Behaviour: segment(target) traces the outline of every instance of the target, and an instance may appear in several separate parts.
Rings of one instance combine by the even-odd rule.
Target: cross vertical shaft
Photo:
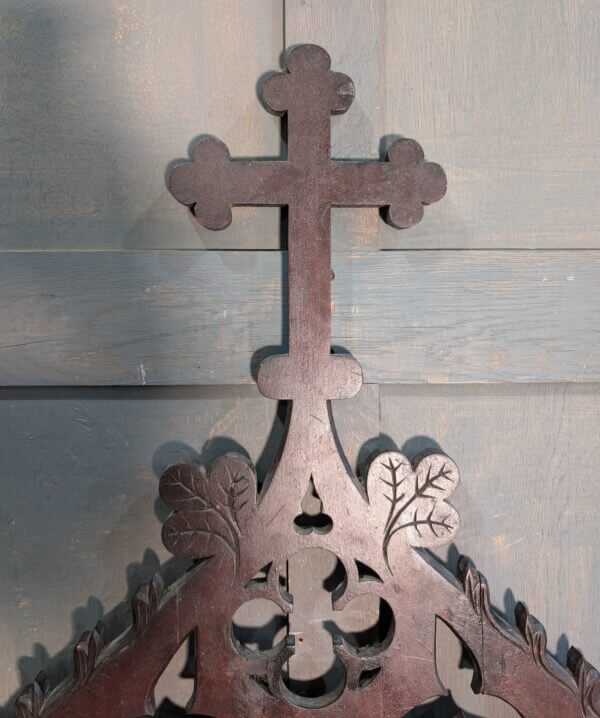
[[[304,76],[300,93],[294,92],[294,100],[287,111],[288,149],[288,160],[303,179],[289,203],[288,216],[289,353],[290,357],[303,358],[316,369],[319,359],[323,360],[330,354],[331,336],[331,276],[330,209],[323,191],[315,191],[330,159],[330,109],[320,104],[307,104],[304,95],[314,90]]]
[[[309,197],[303,197],[291,203],[289,209],[288,260],[289,322],[289,357],[303,358],[316,369],[319,361],[323,361],[330,355],[331,335],[331,274],[330,229],[330,209],[317,200],[316,202]]]
[[[250,162],[232,162],[226,146],[216,139],[204,140],[194,151],[193,162],[177,166],[170,179],[170,190],[179,201],[190,206],[198,221],[212,229],[224,228],[232,221],[231,207],[235,205],[287,205],[288,209],[289,354],[265,358],[259,369],[258,382],[261,392],[271,398],[324,400],[350,397],[358,391],[363,381],[359,363],[347,355],[331,355],[331,266],[330,221],[331,206],[388,206],[388,222],[397,227],[408,227],[422,219],[423,205],[440,199],[445,192],[446,180],[441,166],[425,162],[420,146],[412,140],[401,140],[394,143],[388,152],[387,162],[333,162],[330,156],[330,115],[346,112],[354,97],[354,85],[348,76],[330,70],[331,60],[324,50],[311,44],[294,48],[287,58],[286,71],[272,74],[263,85],[263,99],[268,109],[277,114],[287,114],[288,144],[288,161]]]

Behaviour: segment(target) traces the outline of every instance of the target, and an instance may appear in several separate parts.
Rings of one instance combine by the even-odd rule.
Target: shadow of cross
[[[288,207],[289,351],[287,355],[269,357],[259,366],[258,387],[266,397],[282,400],[348,398],[357,393],[362,383],[361,367],[351,356],[331,355],[331,277],[330,210],[332,206],[369,206],[388,207],[387,220],[393,227],[406,228],[418,223],[423,215],[423,205],[442,199],[446,189],[445,173],[439,165],[425,162],[422,148],[413,140],[400,139],[389,148],[386,161],[332,161],[330,149],[330,115],[345,113],[354,99],[354,85],[348,76],[330,70],[331,60],[326,51],[314,45],[300,45],[287,56],[286,71],[272,74],[264,83],[263,98],[268,109],[276,114],[286,114],[288,126],[288,152],[286,161],[232,162],[227,148],[221,141],[211,138],[199,143],[193,152],[193,162],[177,165],[170,178],[169,189],[177,200],[191,208],[198,221],[208,229],[223,229],[231,223],[233,205],[276,205]]]

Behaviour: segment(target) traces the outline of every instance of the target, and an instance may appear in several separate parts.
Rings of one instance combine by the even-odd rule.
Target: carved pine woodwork
[[[491,606],[487,581],[465,557],[460,560],[457,580],[427,550],[456,538],[460,517],[449,501],[460,480],[455,462],[443,454],[427,454],[414,465],[397,450],[376,455],[364,477],[354,475],[337,440],[329,401],[354,396],[362,385],[361,367],[353,357],[331,353],[330,207],[335,206],[375,206],[387,208],[387,221],[402,229],[421,221],[424,206],[443,198],[447,182],[441,166],[425,161],[421,147],[414,140],[400,139],[390,147],[385,162],[343,162],[330,159],[330,115],[348,111],[355,93],[350,77],[330,70],[330,58],[322,48],[305,44],[289,52],[285,71],[268,77],[262,95],[269,111],[287,116],[288,156],[287,161],[233,162],[225,145],[214,138],[198,143],[191,162],[177,166],[170,177],[170,191],[206,227],[217,230],[229,225],[235,205],[285,205],[289,212],[289,352],[263,360],[258,375],[259,390],[269,398],[288,401],[286,433],[276,464],[257,494],[257,478],[250,460],[235,454],[222,455],[211,467],[180,465],[169,467],[160,480],[160,495],[173,511],[163,526],[163,542],[173,554],[195,560],[193,568],[165,592],[158,575],[136,593],[132,604],[133,626],[110,643],[102,623],[83,635],[75,647],[73,677],[52,691],[43,673],[16,699],[17,718],[140,718],[155,714],[153,689],[169,661],[188,636],[194,635],[196,647],[195,689],[186,713],[229,718],[247,716],[305,716],[310,708],[325,716],[400,716],[432,697],[445,695],[435,664],[435,623],[440,618],[460,638],[475,666],[474,690],[502,698],[527,718],[586,718],[600,716],[600,675],[574,647],[564,668],[547,653],[545,628],[519,603],[515,627],[504,622]],[[332,552],[341,562],[345,574],[331,601],[339,612],[364,593],[378,596],[391,617],[385,636],[361,649],[335,635],[334,650],[345,668],[345,678],[336,689],[316,698],[294,694],[283,678],[284,666],[294,651],[294,637],[290,635],[270,650],[250,650],[236,638],[231,624],[238,607],[258,597],[269,599],[287,614],[294,610],[293,598],[279,579],[287,560],[298,552],[316,547]],[[301,503],[310,485],[321,501],[322,510],[317,516],[304,513]]]

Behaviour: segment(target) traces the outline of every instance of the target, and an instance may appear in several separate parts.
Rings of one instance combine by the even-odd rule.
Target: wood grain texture
[[[409,239],[423,247],[507,248],[600,247],[600,204],[597,199],[600,186],[600,67],[597,38],[600,32],[600,17],[596,0],[535,0],[526,3],[455,0],[439,3],[385,1],[383,82],[389,91],[381,97],[384,133],[418,134],[428,153],[442,163],[448,174],[448,194],[442,206],[432,208],[432,220]],[[380,235],[381,247],[403,247],[403,243],[383,226]]]
[[[174,160],[186,158],[189,144],[200,134],[218,134],[230,147],[234,157],[282,156],[278,119],[265,112],[256,96],[261,77],[278,67],[282,47],[305,41],[322,43],[332,55],[334,67],[352,75],[358,95],[348,115],[333,122],[334,154],[341,157],[376,157],[396,135],[413,136],[422,143],[427,155],[447,168],[450,193],[416,232],[399,235],[378,223],[376,210],[334,210],[334,248],[386,247],[391,248],[587,248],[598,247],[599,130],[598,17],[593,0],[538,0],[524,4],[451,0],[441,3],[345,0],[288,0],[285,12],[285,37],[282,0],[227,2],[176,0],[166,13],[158,0],[53,3],[42,8],[32,1],[2,0],[0,60],[4,69],[2,129],[0,147],[4,163],[0,197],[0,249],[275,248],[280,246],[279,209],[237,208],[232,227],[216,235],[198,227],[167,194],[163,176]]]
[[[169,583],[186,569],[187,562],[172,558],[161,543],[161,524],[170,512],[158,497],[158,478],[168,466],[179,461],[210,463],[228,450],[248,454],[257,465],[260,480],[264,478],[275,457],[283,431],[282,417],[276,414],[277,403],[260,396],[255,386],[241,387],[181,387],[0,389],[0,424],[3,428],[0,476],[4,490],[0,510],[0,617],[0,643],[2,647],[0,685],[0,715],[13,717],[11,695],[43,669],[54,681],[72,672],[71,650],[79,635],[103,616],[113,637],[130,624],[129,599],[141,581],[148,581],[157,568]],[[377,438],[379,402],[377,386],[366,386],[354,399],[333,406],[339,436],[353,467],[363,460],[372,440]],[[179,682],[173,669],[159,687],[175,701],[190,693],[190,681]],[[254,627],[264,613],[247,618]]]
[[[352,634],[372,629],[379,619],[379,600],[373,595],[362,597],[352,602],[342,612],[332,611],[332,591],[335,587],[335,578],[340,576],[337,558],[330,552],[317,549],[300,552],[291,557],[288,563],[288,589],[294,596],[294,610],[289,617],[289,632],[296,636],[295,653],[288,665],[289,676],[298,691],[307,686],[309,681],[322,680],[327,689],[333,690],[343,678],[343,664],[333,656],[331,639],[332,623],[336,624],[349,641]],[[365,384],[356,398],[349,403],[345,401],[334,402],[334,414],[337,428],[344,451],[353,469],[360,472],[369,460],[371,454],[379,448],[379,385]],[[319,508],[319,500],[311,505],[315,511]]]
[[[322,42],[355,80],[360,118],[350,110],[346,126],[341,124],[334,134],[344,148],[352,145],[370,153],[387,147],[398,136],[414,137],[422,144],[427,157],[441,163],[448,175],[448,193],[444,201],[430,208],[427,221],[410,233],[399,234],[384,225],[369,225],[379,236],[380,246],[387,248],[600,248],[600,207],[597,198],[600,181],[600,130],[597,120],[600,108],[600,67],[597,38],[600,31],[600,18],[595,0],[534,0],[528,3],[457,0],[438,2],[383,0],[355,1],[289,0],[286,4],[286,37],[291,42],[305,41]],[[368,222],[369,209],[355,221]],[[354,219],[348,214],[349,229]]]
[[[280,247],[279,209],[237,209],[235,226],[217,235],[198,226],[167,192],[164,173],[176,159],[187,159],[189,146],[199,134],[216,134],[228,143],[233,157],[280,156],[279,120],[263,110],[256,91],[262,75],[278,67],[283,43],[283,0],[174,0],[166,6],[161,0],[63,0],[41,4],[32,0],[1,0],[0,5],[0,60],[3,70],[0,145],[3,167],[0,177],[0,249],[32,250],[233,247]]]
[[[236,157],[278,156],[283,152],[277,121],[260,107],[255,86],[262,74],[278,67],[281,49],[299,42],[319,42],[355,81],[358,95],[349,113],[333,121],[334,154],[339,157],[374,157],[396,135],[414,136],[449,173],[449,194],[417,229],[400,233],[388,229],[373,210],[333,210],[333,248],[599,248],[598,14],[593,0],[537,0],[525,4],[452,0],[434,3],[363,0],[286,0],[285,26],[282,0],[252,2],[175,0],[166,7],[155,0],[40,3],[0,1],[2,81],[0,250],[204,248],[277,249],[280,242],[278,209],[236,209],[232,226],[221,234],[204,231],[168,196],[163,177],[170,162],[186,156],[189,143],[200,133],[221,136]],[[250,388],[145,389],[38,390],[26,401],[22,390],[1,393],[3,504],[2,601],[0,702],[43,667],[66,674],[71,660],[64,646],[114,606],[108,625],[117,630],[128,619],[122,596],[166,559],[152,508],[161,467],[178,459],[211,458],[240,444],[256,459],[268,435],[280,432],[273,405]],[[383,387],[381,443],[376,437],[376,387],[365,388],[369,401],[344,403],[340,434],[354,464],[392,436],[410,454],[436,441],[457,460],[464,476],[457,502],[464,519],[457,547],[472,556],[489,578],[495,603],[509,611],[520,597],[546,622],[551,644],[564,660],[564,631],[599,664],[593,611],[600,601],[594,519],[600,507],[592,489],[597,464],[598,386]],[[110,254],[3,255],[0,271],[0,384],[248,383],[254,350],[282,343],[282,255]],[[587,381],[600,379],[597,315],[598,261],[594,253],[426,253],[343,255],[335,259],[335,341],[356,353],[370,381]],[[469,695],[467,671],[456,672],[456,643],[440,630],[441,675],[463,709],[496,718],[515,715],[506,706]],[[9,548],[27,533],[26,556]],[[310,563],[294,577],[300,594]],[[174,682],[163,687],[179,698]]]
[[[409,457],[430,449],[443,450],[460,466],[461,484],[452,498],[462,517],[460,532],[447,557],[452,565],[460,552],[471,557],[488,576],[493,604],[511,618],[516,601],[521,600],[547,626],[549,650],[564,661],[569,643],[586,649],[592,662],[600,660],[600,634],[595,616],[600,600],[600,555],[598,551],[597,517],[600,507],[595,479],[600,456],[597,435],[600,424],[599,385],[543,384],[538,385],[454,386],[407,386],[381,387],[381,440],[383,449],[397,444]],[[472,697],[463,671],[449,684],[458,703],[472,713],[497,718],[515,715],[499,702]],[[444,653],[442,676],[446,682],[450,677],[448,658],[456,655],[452,639],[443,634],[440,648]]]
[[[167,194],[163,176],[173,160],[186,158],[188,145],[200,134],[217,134],[229,145],[234,157],[280,156],[283,151],[277,119],[265,112],[256,95],[261,76],[278,67],[282,47],[305,41],[322,43],[332,55],[334,66],[352,75],[358,95],[350,112],[333,123],[334,153],[342,157],[375,157],[396,135],[413,136],[422,143],[427,155],[447,168],[450,190],[443,204],[431,208],[431,219],[412,233],[397,234],[378,223],[376,210],[334,210],[334,249],[380,245],[389,248],[598,247],[599,130],[598,19],[593,0],[538,0],[524,4],[456,0],[440,3],[344,0],[290,0],[286,5],[284,41],[282,0],[227,2],[176,0],[166,13],[158,0],[129,2],[60,2],[42,7],[31,1],[2,0],[0,57],[4,70],[2,129],[0,147],[4,163],[0,197],[1,249],[276,248],[280,245],[279,210],[238,208],[232,227],[216,235],[198,227]]]
[[[274,352],[286,342],[282,305],[285,253],[219,252],[4,253],[0,269],[0,383],[5,385],[218,384],[249,383],[258,357]],[[600,277],[600,255],[594,252],[363,252],[334,254],[333,315],[333,344],[350,350],[361,364],[367,383],[423,382],[437,383],[513,381],[592,381],[600,377],[600,321],[595,308]]]
[[[327,2],[293,0],[285,2],[285,44],[288,48],[305,42],[323,46],[332,57],[332,69],[343,72],[351,77],[355,85],[356,95],[348,112],[332,119],[332,156],[336,158],[378,159],[380,138],[379,115],[380,78],[379,57],[373,50],[380,36],[380,3],[360,0],[331,0]],[[380,221],[377,208],[337,208],[332,210],[332,247],[336,249],[353,244],[356,248],[377,246]]]
[[[4,428],[2,472],[3,487],[0,604],[3,672],[0,687],[0,704],[8,703],[9,695],[44,667],[54,678],[70,671],[70,649],[78,634],[104,615],[112,632],[117,632],[129,621],[125,597],[160,565],[167,580],[182,571],[182,562],[168,559],[160,541],[160,524],[167,511],[157,499],[158,474],[175,461],[210,461],[226,451],[244,449],[258,463],[263,477],[281,437],[282,426],[275,414],[276,403],[260,397],[254,387],[141,388],[7,389],[0,391],[0,422]],[[367,385],[355,399],[333,406],[340,438],[353,466],[362,464],[371,451],[397,446],[409,456],[438,446],[451,455],[461,468],[462,482],[453,500],[464,520],[449,561],[453,562],[458,551],[468,553],[487,574],[495,605],[509,614],[517,599],[523,599],[548,627],[549,647],[563,659],[568,641],[585,649],[591,661],[600,662],[598,632],[592,616],[600,598],[595,524],[599,506],[593,482],[599,457],[596,436],[600,420],[600,385],[455,386],[397,386],[381,388],[381,435],[378,431],[379,388]],[[439,673],[467,714],[500,718],[512,716],[498,701],[470,695],[468,670],[457,671],[458,653],[452,638],[439,629]],[[189,694],[189,681],[175,681],[175,671],[159,687],[176,702]],[[330,617],[327,609],[313,624]]]

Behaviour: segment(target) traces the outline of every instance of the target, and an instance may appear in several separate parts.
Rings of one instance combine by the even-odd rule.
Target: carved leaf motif
[[[600,673],[593,665],[586,661],[580,651],[573,647],[568,650],[567,662],[569,667],[576,679],[580,693],[581,701],[585,716],[592,718],[600,718]]]
[[[181,464],[173,466],[164,471],[160,484],[160,495],[175,511],[163,525],[163,543],[173,554],[190,559],[198,559],[226,552],[232,554],[235,571],[239,561],[239,535],[245,520],[254,508],[256,501],[256,479],[253,467],[249,460],[239,454],[226,454],[215,461],[208,478],[203,467]]]
[[[168,468],[161,477],[159,490],[161,498],[175,511],[186,512],[190,513],[199,510],[204,510],[208,508],[207,489],[207,479],[205,469],[199,466],[184,464],[178,464]]]
[[[88,680],[92,673],[96,665],[100,653],[106,644],[107,640],[107,635],[106,628],[103,622],[99,621],[93,631],[87,631],[83,633],[74,649],[74,678],[75,682],[84,682]]]
[[[196,559],[214,555],[221,552],[223,548],[237,555],[237,538],[233,527],[227,522],[226,518],[213,509],[208,509],[205,511],[196,513],[191,516],[183,513],[174,513],[164,524],[162,534],[163,542],[168,550],[175,555],[190,559]]]
[[[210,498],[212,505],[230,513],[239,526],[251,511],[256,501],[256,476],[251,462],[245,457],[239,454],[229,453],[218,458],[213,465],[210,474],[210,479],[208,485]]]
[[[459,528],[459,516],[455,509],[445,500],[455,489],[459,482],[458,469],[452,460],[441,454],[432,454],[423,458],[414,470],[406,457],[399,452],[389,451],[378,456],[371,464],[368,474],[368,487],[371,503],[377,505],[383,500],[385,516],[383,551],[387,563],[390,542],[397,535],[403,536],[410,545],[424,547],[443,545],[453,538]]]
[[[133,627],[136,632],[141,633],[146,627],[152,617],[157,611],[164,592],[164,585],[161,577],[159,573],[155,572],[150,583],[141,585],[136,592],[132,600]]]
[[[40,672],[32,683],[25,687],[17,699],[15,704],[16,718],[38,718],[40,717],[44,701],[49,691],[49,682],[44,672]]]

